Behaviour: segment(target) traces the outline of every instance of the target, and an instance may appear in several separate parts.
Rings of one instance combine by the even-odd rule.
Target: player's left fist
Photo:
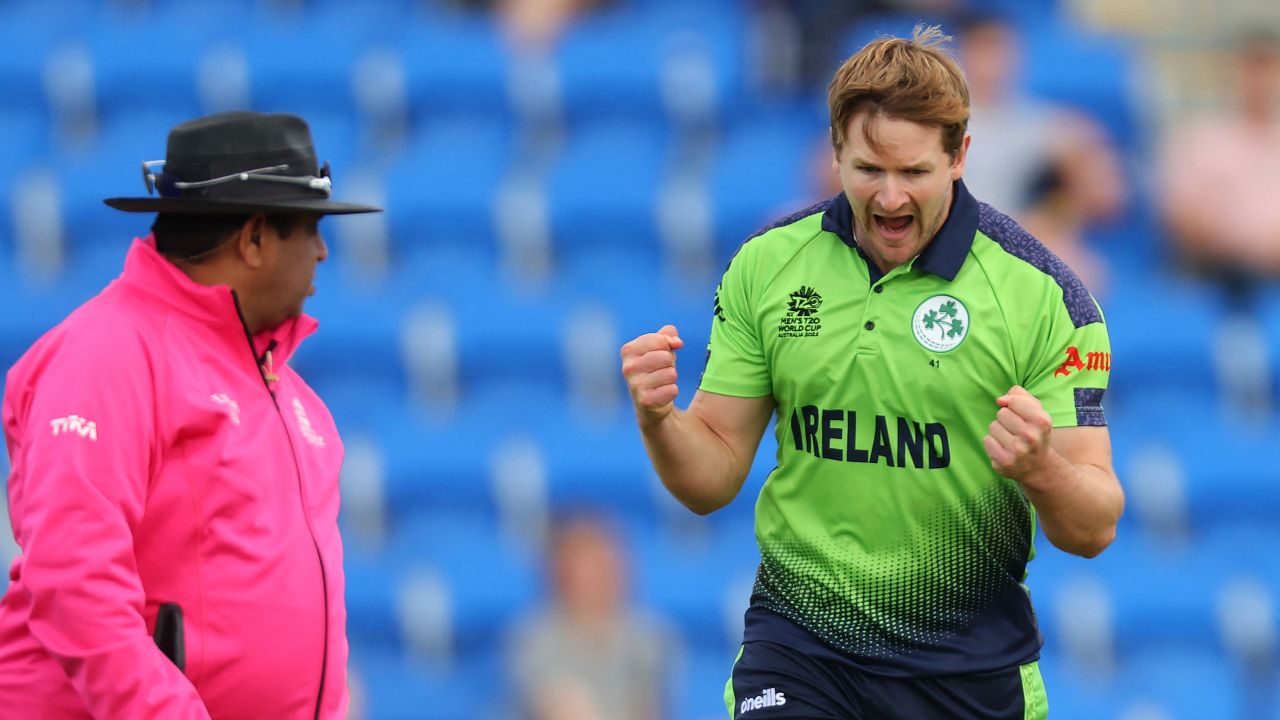
[[[1020,386],[1014,386],[996,401],[999,409],[983,441],[983,446],[991,461],[993,468],[1003,476],[1020,481],[1043,466],[1050,448],[1050,436],[1052,429],[1052,420],[1037,398]]]

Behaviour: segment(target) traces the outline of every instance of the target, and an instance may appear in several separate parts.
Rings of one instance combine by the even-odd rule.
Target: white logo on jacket
[[[64,433],[76,433],[81,437],[86,437],[90,440],[96,442],[96,423],[80,416],[73,414],[68,416],[51,420],[52,435],[56,437]]]
[[[237,402],[224,393],[212,394],[211,399],[216,403],[225,407],[228,416],[233,424],[238,426],[241,424],[240,417],[240,409]]]
[[[292,401],[292,405],[295,412],[301,433],[306,440],[317,447],[321,447],[325,446],[325,439],[315,431],[300,400],[295,397]]]

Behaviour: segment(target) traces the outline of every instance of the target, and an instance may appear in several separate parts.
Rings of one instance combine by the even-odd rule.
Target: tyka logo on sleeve
[[[74,433],[83,438],[96,442],[97,438],[97,428],[96,423],[78,415],[73,414],[65,417],[53,419],[50,423],[53,437],[57,437],[61,435]]]

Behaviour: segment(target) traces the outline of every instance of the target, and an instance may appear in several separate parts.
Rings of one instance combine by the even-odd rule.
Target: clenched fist
[[[622,372],[638,415],[642,420],[651,422],[661,419],[674,408],[674,401],[678,394],[675,352],[684,345],[674,325],[665,325],[658,332],[642,335],[627,343],[621,349]]]
[[[991,460],[992,466],[1001,475],[1021,482],[1029,474],[1044,467],[1046,456],[1050,449],[1050,436],[1052,429],[1052,420],[1037,398],[1020,386],[1015,386],[997,400],[998,410],[994,421],[990,424],[988,434],[983,440],[983,446]]]

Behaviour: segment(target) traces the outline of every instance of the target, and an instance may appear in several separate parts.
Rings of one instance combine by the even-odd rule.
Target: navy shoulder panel
[[[792,224],[811,215],[825,212],[840,195],[823,200],[803,209],[777,220],[770,224],[758,230],[745,240],[749,241],[774,229]]]
[[[823,200],[798,211],[794,212],[759,229],[747,237],[731,255],[729,263],[731,264],[732,260],[748,242],[763,235],[772,230],[792,224],[810,215],[826,212],[839,195]]]
[[[979,230],[998,244],[1006,251],[1052,277],[1062,290],[1065,305],[1074,325],[1078,327],[1103,321],[1100,311],[1084,284],[1071,268],[1011,218],[985,203],[979,203]]]

